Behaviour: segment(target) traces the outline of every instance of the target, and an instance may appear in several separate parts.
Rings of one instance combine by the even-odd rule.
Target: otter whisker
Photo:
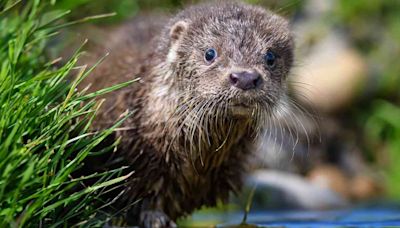
[[[188,117],[188,112],[189,114],[192,110],[192,105],[193,107],[194,103],[198,102],[198,98],[192,98],[187,102],[188,104],[186,109],[183,109],[183,112],[175,118],[175,120],[173,123],[173,124],[170,129],[175,129],[173,132],[172,138],[169,144],[167,151],[168,151],[172,148],[171,147],[177,138],[177,137],[181,135],[181,130],[182,132],[183,128],[187,123],[186,124],[186,120]],[[181,124],[178,126],[176,125]]]
[[[199,116],[200,116],[198,123],[198,151],[200,159],[201,165],[204,166],[204,162],[202,156],[202,141],[205,136],[206,138],[207,132],[206,127],[204,124],[204,118],[206,114],[206,110],[205,108],[210,102],[211,101],[206,101],[200,108],[199,112],[200,112]],[[204,142],[206,141],[205,139]]]
[[[289,123],[287,119],[287,117],[291,118],[292,122],[293,117],[291,117],[292,113],[291,112],[287,113],[280,105],[277,111],[280,112],[285,112],[280,114],[285,117],[281,118],[284,120],[286,127],[287,127],[290,134],[291,139],[293,144],[292,151],[294,152],[297,145],[299,141],[299,137],[298,132],[295,128],[294,131],[296,135],[296,138],[294,138],[294,136],[292,132],[292,127]]]
[[[294,100],[290,98],[289,100],[290,106],[295,108],[296,110],[300,112],[301,115],[307,118],[308,117],[310,118],[313,124],[313,126],[316,130],[316,132],[320,143],[322,140],[321,131],[319,125],[320,127],[320,117],[319,115],[311,114],[318,112],[316,111],[311,107],[311,110],[309,111],[303,107]],[[313,112],[311,113],[309,112]]]
[[[307,130],[303,123],[302,122],[298,117],[298,116],[292,113],[289,114],[293,117],[293,119],[294,123],[298,126],[296,127],[297,129],[299,125],[300,126],[302,130],[306,137],[307,145],[307,150],[308,152],[311,144],[311,141]]]

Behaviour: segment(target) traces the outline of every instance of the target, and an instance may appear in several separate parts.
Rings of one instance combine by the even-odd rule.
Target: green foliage
[[[338,6],[333,15],[337,20],[338,24],[347,29],[356,46],[362,52],[370,59],[371,69],[378,81],[376,89],[379,95],[384,97],[393,96],[400,97],[400,90],[397,88],[400,83],[400,65],[398,61],[400,50],[400,1],[386,0],[350,1],[342,0],[336,5]]]
[[[269,1],[261,0],[246,0],[244,1],[253,4],[260,5],[265,7],[283,16],[287,16],[292,15],[301,9],[303,5],[303,2],[299,0],[267,0]]]
[[[346,28],[349,36],[352,40],[355,46],[368,60],[370,76],[375,79],[374,83],[370,83],[368,92],[373,92],[367,95],[363,105],[354,106],[356,113],[352,118],[358,122],[364,133],[363,142],[365,151],[373,157],[373,161],[383,170],[387,179],[386,184],[390,195],[400,199],[400,180],[400,143],[400,92],[399,88],[400,80],[400,64],[397,63],[400,56],[400,1],[384,0],[352,1],[340,0],[333,15],[338,26]]]
[[[56,3],[55,7],[59,9],[66,10],[71,10],[73,14],[69,15],[69,19],[77,19],[82,17],[82,15],[93,15],[102,14],[115,13],[115,16],[107,18],[106,20],[102,20],[102,23],[107,22],[117,22],[136,14],[139,8],[137,0],[132,0],[128,1],[124,0],[95,1],[85,0],[60,0]]]
[[[82,17],[82,15],[102,14],[114,12],[117,15],[101,21],[101,23],[112,23],[119,22],[135,15],[140,11],[144,12],[149,11],[155,11],[159,10],[161,12],[168,13],[168,11],[172,11],[178,8],[182,8],[187,5],[194,4],[203,1],[199,0],[102,0],[98,1],[84,0],[58,0],[55,8],[66,10],[73,10],[72,14],[68,17],[75,19]],[[260,0],[243,0],[246,2],[253,4],[263,5],[283,15],[291,14],[302,7],[301,1],[285,0],[272,0],[268,1]]]
[[[167,9],[173,9],[177,7],[181,6],[187,3],[193,3],[198,1],[192,0],[162,0],[164,1],[156,0],[104,0],[100,1],[82,0],[58,0],[56,6],[57,8],[65,10],[73,10],[73,12],[68,18],[76,19],[81,17],[84,15],[103,14],[112,12],[116,14],[114,17],[107,18],[107,20],[102,20],[101,23],[115,23],[136,15],[139,11],[143,11],[161,9],[165,11]]]
[[[0,2],[0,57],[1,61],[0,82],[0,227],[10,226],[15,227],[37,227],[45,225],[54,226],[76,222],[84,224],[99,225],[103,221],[90,219],[101,213],[98,207],[104,204],[98,198],[106,186],[116,185],[128,177],[117,177],[123,168],[103,173],[98,173],[83,177],[75,178],[70,175],[82,166],[84,159],[91,154],[93,148],[112,132],[113,128],[100,132],[91,132],[89,127],[100,104],[92,99],[96,96],[126,86],[129,82],[90,94],[76,91],[77,84],[92,71],[83,67],[78,72],[75,68],[80,53],[75,54],[65,65],[58,68],[53,66],[58,60],[48,61],[44,52],[48,39],[57,34],[57,28],[64,26],[58,23],[66,12],[60,11],[49,11],[50,5],[36,1],[28,1],[23,5],[15,1]],[[83,180],[96,177],[98,181],[93,185],[74,192]],[[79,76],[72,82],[67,84],[67,76],[73,73]]]
[[[390,195],[397,198],[400,198],[400,167],[398,163],[400,159],[400,107],[384,100],[378,100],[373,102],[371,115],[367,119],[365,130],[365,135],[368,140],[367,145],[370,150],[378,151],[376,154],[378,163],[384,168],[386,178],[387,188]]]

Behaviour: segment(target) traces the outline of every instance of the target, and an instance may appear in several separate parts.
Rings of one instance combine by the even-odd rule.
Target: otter
[[[136,78],[141,79],[124,89],[108,94],[94,124],[94,128],[103,129],[112,125],[128,110],[133,112],[115,133],[115,137],[121,140],[112,159],[99,166],[124,163],[133,171],[115,203],[117,208],[129,208],[126,216],[132,225],[147,227],[173,227],[177,218],[184,216],[203,206],[215,206],[219,201],[226,202],[231,192],[239,193],[247,168],[248,160],[252,153],[255,140],[279,107],[284,106],[287,92],[286,80],[292,65],[294,44],[287,20],[261,7],[238,2],[214,2],[190,6],[168,20],[151,20],[139,17],[111,31],[100,48],[94,49],[92,53],[110,53],[106,60],[97,67],[83,84],[94,90]],[[86,63],[90,63],[99,56],[93,54]]]

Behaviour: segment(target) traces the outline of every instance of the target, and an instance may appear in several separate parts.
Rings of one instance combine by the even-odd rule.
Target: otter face
[[[200,97],[205,102],[216,102],[229,111],[233,116],[250,117],[256,108],[267,112],[278,103],[279,99],[284,96],[286,89],[285,82],[293,61],[293,43],[291,34],[288,27],[288,23],[282,18],[259,7],[235,3],[221,3],[213,6],[196,6],[184,11],[175,18],[170,30],[171,47],[166,60],[175,64],[174,68],[179,74],[175,75],[182,86],[178,87],[182,93]]]

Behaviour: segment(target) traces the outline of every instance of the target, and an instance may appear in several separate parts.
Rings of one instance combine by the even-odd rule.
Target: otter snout
[[[259,87],[263,82],[263,80],[260,74],[256,71],[242,71],[240,72],[234,72],[229,75],[229,80],[232,85],[240,89],[245,90],[255,89]]]

